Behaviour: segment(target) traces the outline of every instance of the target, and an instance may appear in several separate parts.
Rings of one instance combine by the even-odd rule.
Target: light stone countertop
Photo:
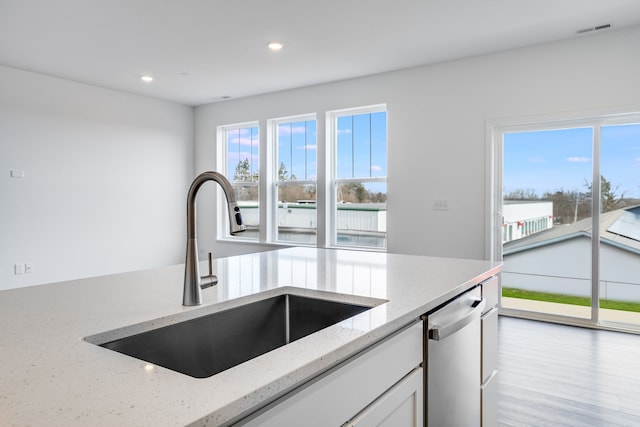
[[[500,264],[493,262],[313,248],[291,248],[214,260],[214,271],[220,279],[217,286],[203,290],[203,306],[182,307],[183,265],[0,291],[0,426],[119,426],[228,425],[415,320],[424,313],[499,272]],[[208,378],[198,379],[157,366],[150,368],[146,362],[89,343],[83,338],[123,328],[125,332],[132,332],[147,324],[157,327],[262,298],[265,292],[277,294],[289,291],[304,295],[327,291],[346,295],[338,298],[354,303],[370,297],[388,301],[354,317]],[[202,262],[201,272],[208,267]]]

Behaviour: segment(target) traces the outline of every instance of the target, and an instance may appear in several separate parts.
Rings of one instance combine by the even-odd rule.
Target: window
[[[259,138],[259,123],[253,123],[220,127],[218,134],[220,145],[225,148],[223,169],[236,190],[243,217],[248,230],[242,237],[254,239],[266,243],[280,243],[334,247],[355,247],[384,250],[386,246],[386,215],[387,135],[386,106],[378,106],[328,112],[326,116],[326,136],[323,126],[319,137],[317,116],[313,114],[266,120],[266,141]]]
[[[316,244],[317,238],[317,207],[316,203],[317,185],[317,136],[315,116],[279,120],[270,122],[271,127],[275,133],[274,137],[277,152],[274,169],[277,173],[274,181],[277,198],[275,219],[277,223],[275,230],[275,240],[285,242],[292,242],[306,244]]]
[[[337,246],[356,246],[382,249],[386,247],[386,182],[387,166],[386,162],[387,136],[386,112],[384,107],[366,108],[329,113],[332,128],[333,168],[333,186],[332,215],[334,219],[332,230],[332,243]]]
[[[242,212],[243,220],[247,228],[242,237],[258,240],[260,221],[259,166],[259,127],[255,124],[243,124],[245,125],[226,126],[220,129],[226,150],[226,158],[227,162],[225,173],[233,185]],[[227,230],[228,226],[222,229]]]

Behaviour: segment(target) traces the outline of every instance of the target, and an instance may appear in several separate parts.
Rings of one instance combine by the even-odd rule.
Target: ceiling
[[[0,64],[75,81],[190,105],[198,105],[221,101],[227,97],[236,98],[350,78],[576,37],[577,30],[608,24],[615,30],[640,24],[640,0],[217,0],[0,0]],[[281,41],[285,47],[278,53],[266,48],[269,41]],[[147,74],[155,77],[152,83],[141,82],[140,77]]]

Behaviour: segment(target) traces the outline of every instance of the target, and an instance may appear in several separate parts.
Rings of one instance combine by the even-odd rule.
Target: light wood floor
[[[585,426],[640,426],[640,335],[580,328],[501,316],[499,320],[499,427],[515,427],[534,426],[538,427]]]

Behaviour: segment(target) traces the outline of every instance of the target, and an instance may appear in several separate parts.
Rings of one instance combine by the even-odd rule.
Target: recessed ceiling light
[[[143,75],[142,77],[141,75],[141,80],[147,83],[151,82],[153,81],[153,77],[147,75]]]
[[[279,42],[271,42],[266,46],[273,51],[278,51],[282,49],[283,48],[283,44]]]

